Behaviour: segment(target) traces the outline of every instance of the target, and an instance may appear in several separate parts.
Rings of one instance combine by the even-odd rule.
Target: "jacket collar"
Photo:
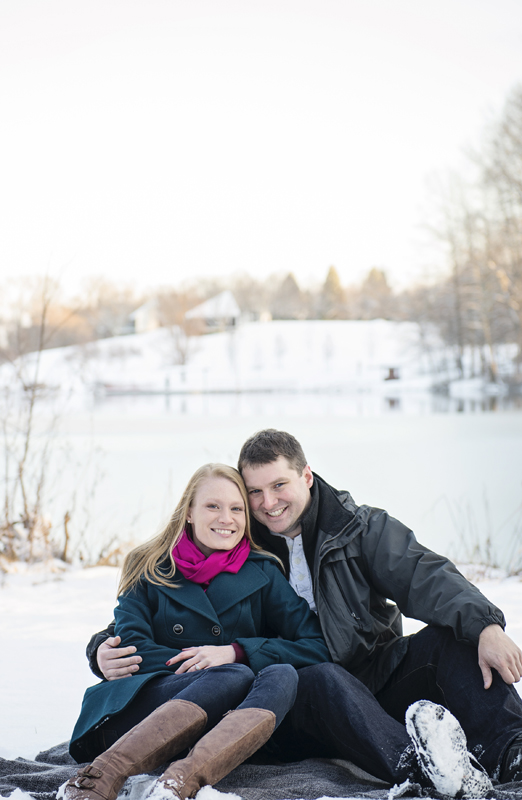
[[[207,618],[214,622],[219,622],[218,616],[228,610],[269,583],[269,579],[259,565],[255,563],[259,556],[251,553],[246,561],[237,574],[223,572],[216,576],[212,581],[206,592],[197,584],[188,580],[178,571],[175,576],[173,586],[158,585],[157,589],[174,601]]]

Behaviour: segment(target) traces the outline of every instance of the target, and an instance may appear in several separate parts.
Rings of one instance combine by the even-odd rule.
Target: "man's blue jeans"
[[[411,754],[411,742],[404,726],[404,714],[410,704],[420,699],[427,699],[445,706],[456,716],[463,728],[468,741],[468,749],[474,753],[489,775],[493,777],[509,744],[522,730],[522,701],[515,689],[505,684],[496,671],[491,688],[485,691],[477,657],[477,649],[456,640],[451,630],[429,626],[411,637],[408,652],[381,691],[374,697],[364,685],[339,665],[323,664],[298,670],[299,684],[296,703],[275,738],[282,748],[281,755],[285,756],[285,741],[293,740],[292,758],[300,751],[301,756],[326,755],[346,758],[375,776],[391,783],[403,782],[415,767]]]
[[[160,676],[149,681],[126,708],[103,724],[96,732],[89,744],[92,748],[92,759],[112,745],[119,738],[164,703],[175,698],[192,702],[204,709],[208,717],[207,730],[215,726],[226,713],[232,709],[261,708],[275,712],[277,727],[293,704],[296,696],[298,681],[297,671],[289,664],[270,665],[255,675],[249,667],[241,664],[227,664],[195,672]]]

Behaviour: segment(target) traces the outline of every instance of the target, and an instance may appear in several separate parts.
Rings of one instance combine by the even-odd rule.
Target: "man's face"
[[[255,519],[269,528],[272,532],[282,534],[293,538],[301,532],[300,520],[311,501],[310,488],[313,483],[313,476],[310,467],[306,466],[301,474],[292,467],[284,456],[280,456],[276,461],[263,465],[242,467],[242,475],[248,491],[250,509]]]

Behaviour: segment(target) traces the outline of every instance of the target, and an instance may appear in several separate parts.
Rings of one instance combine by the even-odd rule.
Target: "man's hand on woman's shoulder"
[[[131,646],[120,648],[121,638],[117,636],[115,637],[110,637],[100,644],[97,650],[96,659],[100,670],[106,680],[114,680],[129,677],[139,670],[139,664],[142,660],[141,656],[135,655],[137,647]]]

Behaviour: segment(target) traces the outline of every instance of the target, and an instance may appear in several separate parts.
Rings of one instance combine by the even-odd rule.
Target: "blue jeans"
[[[495,671],[491,689],[484,690],[482,676],[477,659],[477,648],[456,641],[451,629],[428,627],[410,637],[408,652],[381,691],[375,696],[359,681],[339,665],[321,664],[298,670],[299,686],[295,704],[275,738],[280,747],[280,757],[296,758],[316,755],[346,758],[375,776],[390,783],[402,782],[414,772],[414,778],[419,779],[411,749],[411,742],[404,725],[404,714],[410,704],[420,699],[427,699],[445,706],[455,715],[462,725],[468,741],[468,746],[492,777],[507,747],[522,729],[522,701],[513,687],[506,685]],[[292,743],[292,753],[288,748],[288,742]]]
[[[275,712],[277,728],[295,700],[298,682],[297,672],[291,665],[285,664],[272,665],[262,669],[256,676],[248,666],[234,663],[213,667],[197,672],[160,676],[147,682],[127,708],[112,717],[97,729],[94,745],[95,752],[93,758],[108,748],[124,734],[164,703],[175,698],[192,702],[204,709],[208,715],[207,730],[215,726],[226,713],[232,709],[263,708]]]

